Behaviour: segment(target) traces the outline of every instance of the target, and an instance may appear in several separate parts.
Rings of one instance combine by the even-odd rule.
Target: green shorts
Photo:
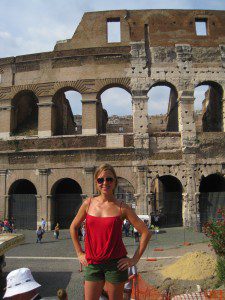
[[[90,264],[86,267],[85,268],[85,280],[88,281],[107,281],[114,284],[119,283],[126,282],[128,279],[128,270],[122,271],[119,270],[117,266],[117,261],[118,263],[119,259],[110,259],[108,262],[100,264]]]

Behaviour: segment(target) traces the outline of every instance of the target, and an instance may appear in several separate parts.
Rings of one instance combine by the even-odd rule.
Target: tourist
[[[44,232],[44,231],[40,225],[36,231],[37,238],[36,243],[39,243],[37,242],[41,243]]]
[[[42,218],[41,221],[41,226],[45,233],[46,227],[46,222],[44,218]]]
[[[111,300],[123,300],[123,295],[124,285],[128,278],[128,268],[137,264],[147,246],[150,236],[149,232],[143,221],[141,221],[132,209],[124,203],[117,200],[114,195],[117,184],[117,177],[114,168],[108,164],[104,164],[97,169],[95,173],[95,183],[99,195],[93,198],[89,198],[84,201],[70,227],[70,231],[76,253],[80,262],[85,266],[85,300],[99,299],[106,281],[108,295]],[[141,236],[140,242],[134,255],[132,258],[127,257],[127,252],[122,240],[122,226],[125,218],[137,229]],[[86,218],[85,253],[82,248],[78,236],[78,228]]]
[[[38,289],[41,285],[36,282],[33,277],[29,268],[21,268],[12,271],[8,274],[6,280],[7,282],[6,291],[3,298],[5,299],[22,300],[36,300],[41,299],[41,298],[38,292]]]
[[[55,239],[58,239],[59,237],[59,231],[60,227],[59,229],[59,223],[56,223],[56,225],[54,229],[54,235]]]

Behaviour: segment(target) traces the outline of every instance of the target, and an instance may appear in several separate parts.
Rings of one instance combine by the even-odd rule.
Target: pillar
[[[137,171],[138,189],[137,187],[138,193],[136,194],[141,195],[138,197],[138,201],[136,203],[136,210],[137,214],[148,214],[148,202],[146,190],[146,186],[147,182],[146,177],[146,167],[144,166],[137,166]]]
[[[13,107],[12,105],[11,107],[11,100],[1,100],[0,105],[0,138],[3,139],[8,139],[10,136],[12,128],[11,114]]]
[[[38,187],[39,185],[38,191],[39,189],[40,203],[40,213],[38,216],[38,225],[41,225],[41,218],[43,218],[46,220],[47,224],[47,230],[50,230],[51,228],[51,223],[49,210],[49,206],[48,201],[49,201],[48,196],[48,176],[50,172],[50,170],[48,169],[38,169],[39,182]]]
[[[82,134],[85,135],[93,135],[97,134],[98,130],[97,121],[97,103],[98,101],[96,97],[96,94],[92,93],[88,94],[82,94]]]
[[[224,98],[220,101],[222,101],[222,131],[225,132],[225,98]]]
[[[7,202],[8,198],[6,195],[7,193],[6,189],[7,171],[6,169],[1,169],[0,172],[0,220],[2,220],[8,216],[8,205],[6,205],[6,200]]]
[[[137,148],[146,148],[146,150],[149,146],[148,127],[148,97],[145,95],[133,95],[132,98],[133,118],[133,124],[134,142],[134,146]]]
[[[185,150],[185,149],[190,147],[195,146],[196,140],[196,130],[194,116],[194,91],[193,91],[183,90],[185,91],[180,91],[178,94],[178,116],[179,120],[178,127],[179,125],[179,130],[181,133],[181,137],[182,149]]]
[[[53,126],[54,120],[53,108],[54,104],[52,101],[52,97],[46,96],[41,96],[43,97],[39,97],[38,109],[38,137],[48,137],[53,135],[54,130]],[[55,120],[56,122],[58,121],[56,120]]]
[[[84,192],[83,197],[87,195],[88,197],[92,197],[95,193],[96,189],[95,186],[94,177],[95,167],[84,167],[84,171],[85,181],[85,191],[82,192]]]

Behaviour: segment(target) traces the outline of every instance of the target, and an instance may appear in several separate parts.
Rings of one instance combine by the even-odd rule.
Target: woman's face
[[[100,193],[106,195],[111,195],[114,193],[116,182],[116,180],[111,171],[107,170],[100,172],[99,174],[96,181],[97,188]]]

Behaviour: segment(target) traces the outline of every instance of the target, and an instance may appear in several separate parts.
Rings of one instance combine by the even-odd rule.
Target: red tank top
[[[127,253],[126,249],[122,240],[122,226],[123,222],[120,215],[111,217],[98,217],[87,214],[86,217],[86,226],[85,243],[85,247],[86,257],[88,264],[98,264],[103,263],[110,259],[120,258],[125,257]]]

